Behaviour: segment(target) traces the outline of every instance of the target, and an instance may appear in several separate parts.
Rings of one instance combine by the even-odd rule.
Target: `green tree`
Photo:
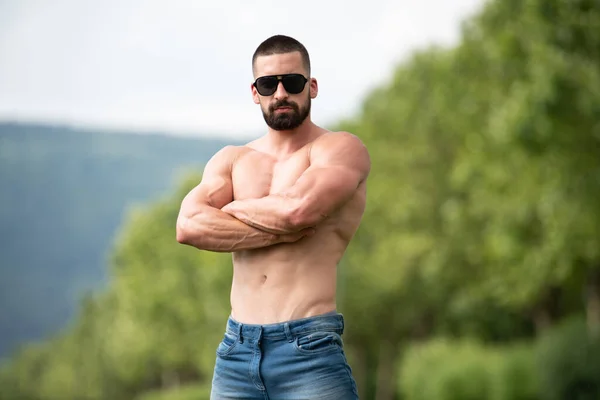
[[[231,277],[231,261],[228,255],[200,251],[180,245],[175,238],[175,224],[181,199],[201,178],[196,174],[192,174],[181,182],[169,197],[130,211],[124,221],[123,228],[115,239],[115,246],[110,258],[110,283],[104,292],[83,299],[77,319],[56,337],[39,346],[26,348],[12,359],[11,364],[0,376],[0,380],[10,395],[21,399],[130,399],[151,390],[175,388],[190,382],[211,383],[215,347],[221,338],[226,317],[229,311],[228,294]]]
[[[476,333],[485,339],[506,340],[531,335],[531,318],[540,332],[559,318],[581,309],[582,286],[587,283],[589,326],[597,326],[600,319],[600,292],[598,282],[600,222],[599,196],[600,159],[598,126],[600,82],[598,55],[600,9],[590,1],[525,1],[489,1],[480,13],[464,23],[462,42],[455,49],[424,49],[399,66],[391,81],[367,97],[360,115],[339,125],[363,137],[374,159],[365,221],[344,261],[342,306],[350,318],[348,342],[360,371],[376,369],[385,375],[391,371],[390,362],[415,335]],[[392,397],[387,378],[367,374],[365,388],[378,387],[370,395],[383,400]],[[380,356],[364,356],[364,348]]]

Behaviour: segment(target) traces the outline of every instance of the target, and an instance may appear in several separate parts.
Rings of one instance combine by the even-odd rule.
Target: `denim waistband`
[[[228,319],[226,329],[228,333],[236,335],[242,340],[247,339],[252,339],[256,340],[265,339],[279,339],[286,338],[292,341],[296,336],[318,331],[326,331],[335,332],[341,335],[344,330],[344,319],[342,314],[335,311],[328,313],[305,318],[270,324],[246,324],[236,321],[230,316]]]

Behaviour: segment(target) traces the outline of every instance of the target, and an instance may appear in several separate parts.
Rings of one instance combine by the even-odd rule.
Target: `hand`
[[[221,208],[221,212],[222,211],[233,216],[234,216],[234,210],[235,202],[232,202],[225,205],[225,206]]]
[[[276,239],[278,243],[290,243],[295,242],[304,237],[312,236],[315,232],[315,227],[309,227],[296,232],[289,232],[271,229],[267,229],[264,227],[255,225],[250,221],[242,210],[239,209],[240,202],[236,201],[233,201],[220,209],[222,211],[254,228],[276,235]]]
[[[278,235],[279,242],[282,243],[292,243],[297,241],[305,237],[309,237],[314,235],[316,231],[315,228],[306,228],[298,232],[290,233],[288,234]]]

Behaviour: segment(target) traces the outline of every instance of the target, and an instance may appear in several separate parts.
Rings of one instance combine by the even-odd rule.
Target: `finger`
[[[301,232],[297,232],[299,233],[295,233],[283,235],[280,237],[282,242],[292,243],[297,241],[303,237],[307,235]]]
[[[316,231],[317,230],[311,227],[312,228],[307,228],[302,231],[306,236],[311,236],[315,234]]]

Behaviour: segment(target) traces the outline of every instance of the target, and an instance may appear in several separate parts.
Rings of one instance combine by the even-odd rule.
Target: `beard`
[[[266,123],[271,129],[278,131],[291,130],[296,128],[301,125],[308,116],[311,108],[311,100],[308,96],[308,102],[304,107],[300,108],[297,103],[285,101],[278,101],[268,107],[268,114],[262,109],[263,116]],[[291,109],[284,112],[276,113],[275,110],[282,107],[288,107]]]

